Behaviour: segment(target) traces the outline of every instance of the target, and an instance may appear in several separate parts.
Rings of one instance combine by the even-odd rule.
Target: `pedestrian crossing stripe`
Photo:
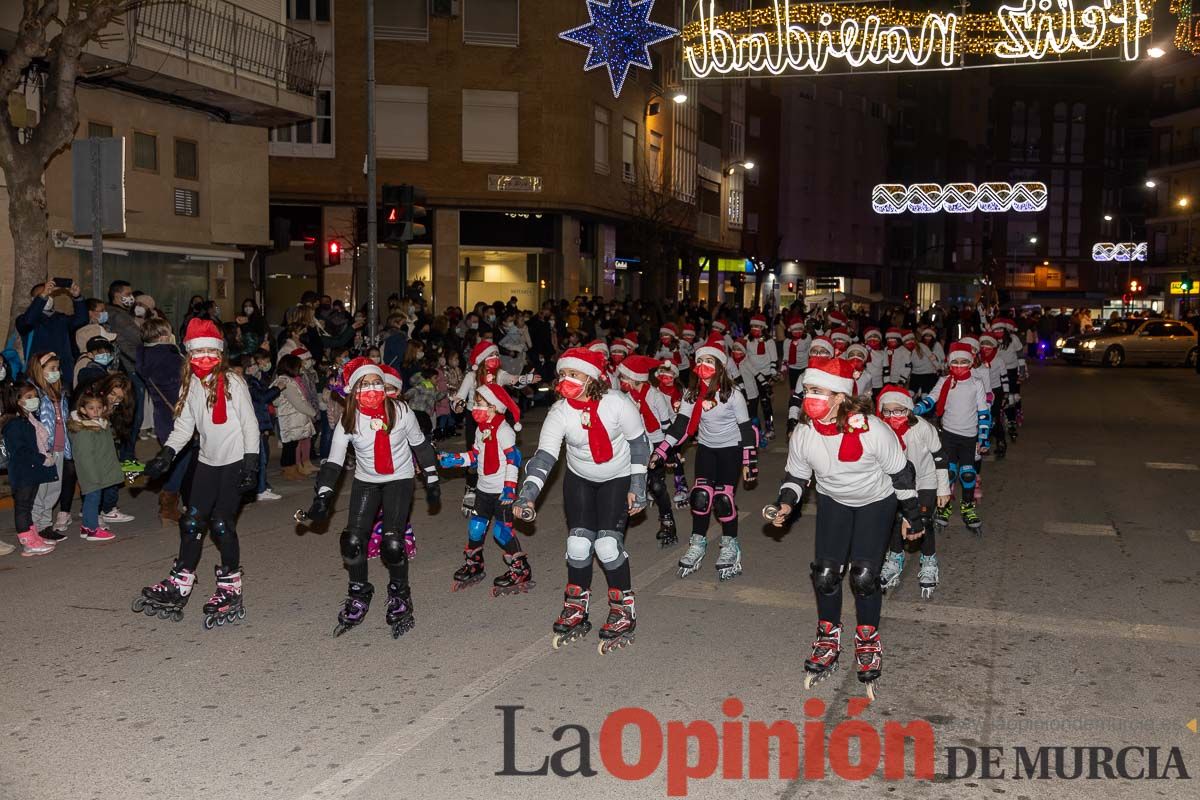
[[[1047,522],[1044,526],[1044,532],[1054,534],[1092,536],[1116,536],[1116,529],[1111,525],[1062,522]]]
[[[1200,544],[1200,530],[1188,530],[1187,534],[1190,541]]]
[[[1194,471],[1200,471],[1200,465],[1188,463],[1172,462],[1146,462],[1147,468],[1161,470]]]
[[[1050,458],[1046,458],[1046,463],[1049,465],[1076,466],[1096,466],[1096,462],[1091,459]]]

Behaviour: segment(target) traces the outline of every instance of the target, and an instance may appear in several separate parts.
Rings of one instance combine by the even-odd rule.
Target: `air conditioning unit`
[[[459,0],[431,0],[430,5],[430,15],[434,17],[447,18],[458,18],[460,11],[460,4]]]

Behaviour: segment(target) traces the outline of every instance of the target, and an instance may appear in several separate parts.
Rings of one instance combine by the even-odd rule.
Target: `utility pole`
[[[92,179],[92,233],[91,254],[92,276],[92,296],[97,298],[104,297],[103,290],[103,210],[102,165],[100,140],[92,136],[89,140],[89,145]]]
[[[378,333],[378,236],[377,203],[375,84],[375,57],[374,0],[366,0],[367,90],[366,94],[367,110],[367,217],[368,301],[368,329],[371,342],[376,344]]]

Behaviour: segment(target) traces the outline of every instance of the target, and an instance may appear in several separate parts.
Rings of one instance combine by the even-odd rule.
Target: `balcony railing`
[[[135,36],[177,49],[189,58],[197,57],[229,67],[237,74],[242,73],[266,80],[300,94],[313,95],[320,77],[321,53],[314,38],[282,23],[246,10],[226,0],[172,0],[168,2],[153,2],[138,6],[133,11]]]

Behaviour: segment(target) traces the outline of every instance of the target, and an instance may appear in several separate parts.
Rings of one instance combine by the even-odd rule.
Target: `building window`
[[[174,191],[174,210],[176,216],[198,217],[200,213],[199,195],[198,191],[177,187]]]
[[[198,142],[182,139],[175,139],[174,144],[175,168],[175,177],[180,179],[193,180],[198,180],[199,176],[198,153]]]
[[[287,16],[289,20],[330,22],[330,10],[331,0],[287,0]],[[400,0],[393,0],[394,3]]]
[[[624,181],[633,183],[636,179],[636,162],[637,124],[625,118],[623,122],[622,139],[622,174]]]
[[[271,154],[276,156],[333,157],[333,94],[331,89],[319,89],[316,94],[315,102],[316,118],[273,129],[270,132]]]
[[[700,187],[699,194],[699,213],[713,216],[719,216],[720,210],[720,191],[716,186],[705,181]]]
[[[134,132],[134,156],[133,160],[135,168],[154,172],[158,172],[157,137],[151,134]]]
[[[379,85],[376,92],[377,134],[377,155],[382,158],[413,160],[427,160],[429,156],[428,141],[428,87],[419,87]]]
[[[744,158],[745,154],[745,126],[739,121],[731,121],[730,126],[730,151],[731,157],[735,160],[740,160]]]
[[[316,144],[332,144],[333,140],[332,97],[332,90],[318,90],[316,97],[316,115],[315,119],[316,133]]]
[[[699,128],[698,133],[700,142],[707,144],[718,149],[722,149],[722,140],[721,113],[705,105],[701,105],[699,111]]]
[[[519,160],[519,96],[517,92],[463,89],[462,94],[462,158],[464,162],[507,164],[516,164]]]
[[[759,232],[759,214],[756,212],[746,212],[746,218],[745,229],[746,233],[755,234]]]
[[[472,44],[516,47],[519,43],[519,0],[465,0],[463,20],[464,42]]]
[[[428,8],[429,0],[388,0],[388,2],[375,4],[375,31],[377,38],[391,40],[429,41]]]
[[[749,135],[752,138],[759,138],[761,135],[761,117],[754,115],[750,115],[748,119]]]
[[[113,126],[108,124],[88,121],[88,138],[112,138],[114,131]]]
[[[662,161],[663,135],[655,131],[649,131],[649,162],[648,167],[651,184],[656,188],[661,187],[662,181]]]
[[[594,168],[596,173],[606,175],[610,174],[610,111],[602,106],[595,106],[594,115]]]

